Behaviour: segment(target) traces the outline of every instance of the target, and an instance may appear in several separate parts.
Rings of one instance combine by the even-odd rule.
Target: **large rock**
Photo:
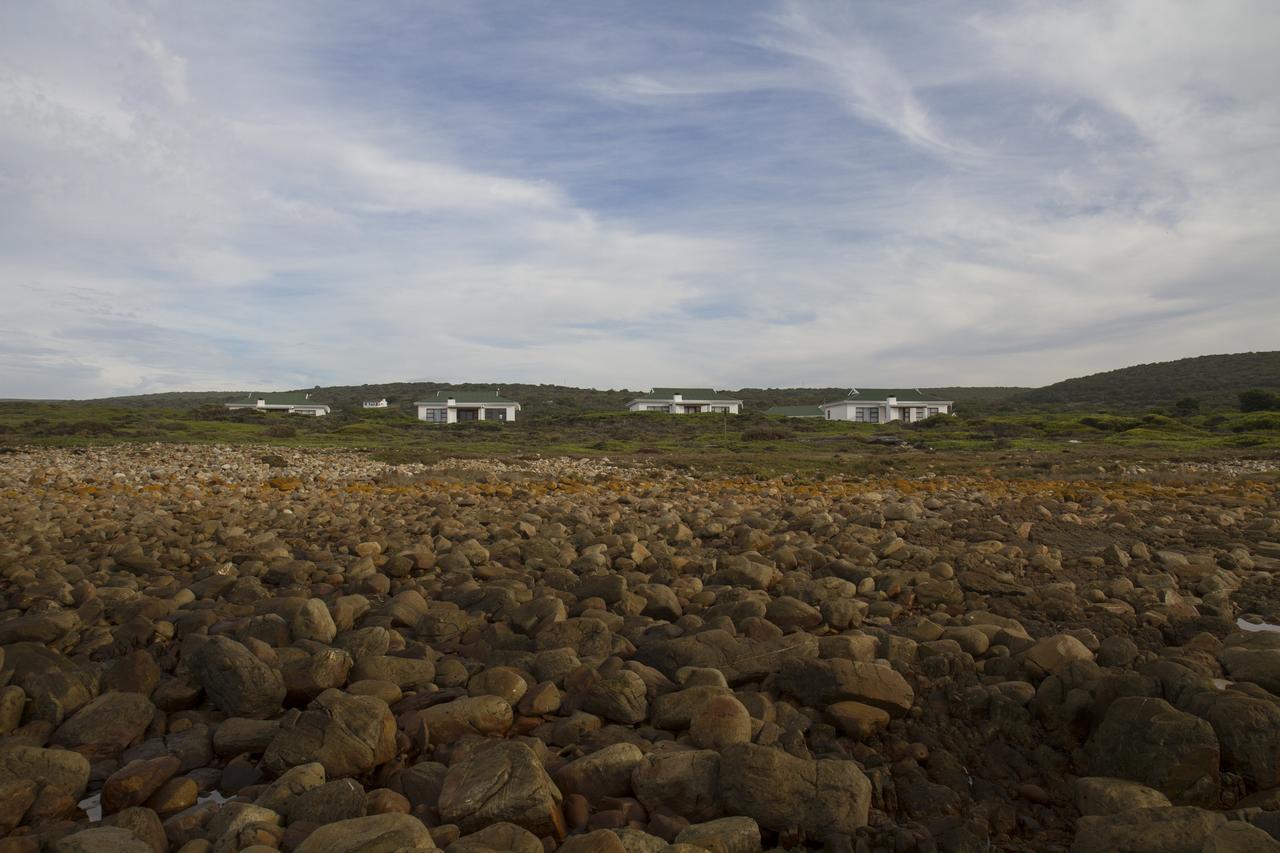
[[[560,811],[561,793],[546,772],[530,747],[518,741],[503,741],[488,745],[449,769],[439,799],[439,812],[443,822],[457,824],[464,834],[474,832],[490,824],[503,821],[518,825],[541,837],[550,835],[560,837],[564,835],[563,817]]]
[[[621,797],[631,794],[631,780],[634,769],[645,759],[639,747],[629,743],[616,743],[567,763],[556,771],[555,781],[564,794],[580,794],[592,802],[603,797]]]
[[[758,853],[762,849],[760,829],[755,820],[748,817],[734,816],[689,826],[679,832],[675,840],[675,844],[685,844],[716,853]]]
[[[101,826],[79,831],[62,837],[52,847],[54,853],[155,853],[152,847],[129,830],[121,827]]]
[[[710,820],[723,814],[719,799],[721,758],[714,750],[687,750],[681,749],[649,753],[633,772],[632,786],[637,798],[651,813],[659,809],[664,809],[692,820]]]
[[[18,780],[34,780],[42,786],[66,793],[73,799],[78,800],[83,794],[89,782],[91,769],[89,761],[80,753],[62,749],[47,749],[30,746],[20,745],[0,750],[0,783]]]
[[[1162,699],[1147,697],[1122,697],[1112,704],[1088,744],[1090,775],[1119,777],[1139,782],[1162,792],[1176,804],[1217,805],[1220,790],[1218,742],[1210,723],[1178,710]]]
[[[322,764],[329,778],[361,775],[392,759],[396,753],[395,719],[385,702],[375,697],[350,695],[330,688],[319,695],[298,718],[283,724],[263,755],[262,766],[276,775],[293,766],[315,762]]]
[[[843,701],[855,701],[885,710],[895,717],[904,715],[910,710],[914,697],[913,690],[900,673],[890,667],[844,659],[824,659],[792,658],[783,663],[776,676],[776,687],[779,691],[794,696],[808,706],[824,706]]]
[[[313,832],[294,849],[294,853],[393,853],[404,850],[433,850],[438,849],[425,825],[418,818],[408,815],[391,813],[345,820],[323,826]]]
[[[187,660],[187,665],[214,705],[229,716],[235,716],[262,719],[278,715],[287,691],[281,673],[256,657],[242,644],[226,637],[211,637],[197,647]]]
[[[1133,781],[1109,777],[1083,777],[1076,780],[1074,787],[1076,806],[1083,816],[1109,815],[1139,809],[1171,806],[1170,800],[1162,792]]]
[[[855,762],[838,760],[804,760],[777,749],[750,743],[731,746],[721,754],[720,777],[720,799],[726,813],[751,817],[762,826],[779,832],[797,826],[810,838],[823,839],[835,834],[850,835],[867,824],[871,797],[871,784]]]
[[[583,708],[608,720],[626,725],[633,725],[644,720],[648,713],[648,705],[645,682],[635,673],[625,669],[614,674],[597,677],[592,683],[583,699]]]
[[[1200,853],[1205,842],[1227,820],[1222,814],[1193,807],[1184,806],[1133,810],[1111,815],[1082,817],[1077,824],[1077,833],[1070,853]]]
[[[50,743],[77,751],[89,756],[103,757],[116,755],[142,738],[152,720],[156,708],[146,696],[136,693],[111,692],[100,696],[81,709],[54,732]]]
[[[430,707],[422,711],[422,719],[427,723],[430,742],[435,743],[449,743],[465,735],[503,735],[510,728],[514,719],[514,713],[510,704],[500,697],[489,695],[465,697]]]
[[[1065,634],[1059,634],[1039,640],[1025,654],[1025,659],[1035,674],[1057,674],[1072,661],[1093,659],[1094,655],[1078,638]]]

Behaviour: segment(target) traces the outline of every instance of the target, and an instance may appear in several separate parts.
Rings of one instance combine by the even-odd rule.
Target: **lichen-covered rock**
[[[329,778],[361,775],[392,759],[395,754],[395,719],[385,702],[374,697],[353,696],[331,688],[322,693],[297,718],[282,725],[265,752],[262,763],[270,772],[279,774],[291,767],[315,762],[322,765]]]

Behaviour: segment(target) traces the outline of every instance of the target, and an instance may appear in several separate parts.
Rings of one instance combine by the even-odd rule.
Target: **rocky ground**
[[[4,453],[0,467],[0,853],[15,851],[476,851],[1045,851],[1280,851],[1280,629],[1280,506],[1274,485],[1245,466],[1186,482],[1146,480],[1134,469],[1079,483],[975,477],[753,481],[556,458],[389,468],[358,454],[244,448],[131,447]]]

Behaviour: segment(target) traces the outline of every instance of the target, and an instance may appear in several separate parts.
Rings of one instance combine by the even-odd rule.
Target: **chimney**
[[[682,393],[673,393],[673,402],[682,402]]]
[[[888,405],[892,406],[897,404],[896,396],[892,395],[886,397],[886,401]]]

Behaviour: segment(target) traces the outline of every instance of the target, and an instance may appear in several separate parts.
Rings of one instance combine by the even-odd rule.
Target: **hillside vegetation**
[[[1280,351],[1203,356],[1134,366],[1066,380],[1011,396],[1008,402],[1015,406],[1068,406],[1085,409],[1109,409],[1132,410],[1171,406],[1186,398],[1196,399],[1202,408],[1237,407],[1240,393],[1253,389],[1280,391]]]

